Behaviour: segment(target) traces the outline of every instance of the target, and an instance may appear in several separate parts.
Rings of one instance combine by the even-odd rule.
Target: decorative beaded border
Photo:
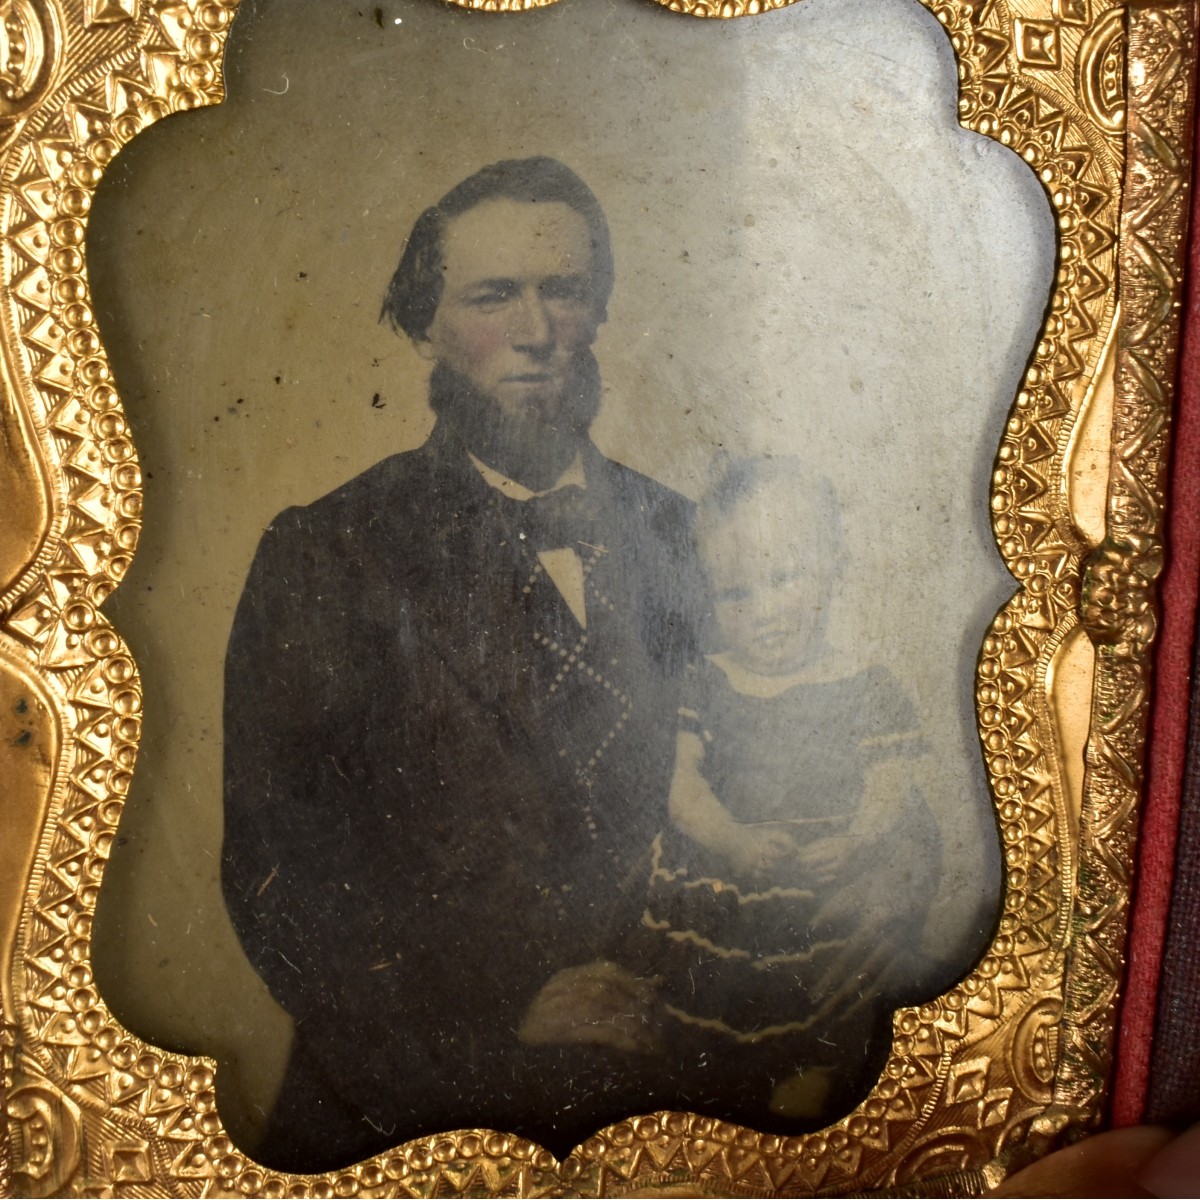
[[[28,879],[0,896],[17,921],[0,1030],[7,1137],[0,1141],[0,1193],[335,1196],[402,1194],[807,1194],[866,1189],[979,1192],[1058,1133],[1082,1129],[1097,1117],[1109,1060],[1145,717],[1170,392],[1183,242],[1196,18],[1193,0],[1126,6],[1107,0],[922,0],[947,30],[959,62],[961,123],[1014,149],[1040,176],[1058,216],[1059,273],[1045,326],[1007,423],[991,486],[996,543],[1021,587],[995,619],[981,649],[976,686],[980,730],[1006,852],[1007,884],[1001,925],[988,955],[962,983],[932,1003],[897,1012],[893,1050],[877,1088],[854,1113],[823,1132],[785,1139],[686,1114],[660,1113],[607,1128],[562,1162],[523,1139],[475,1130],[422,1139],[344,1171],[303,1178],[262,1170],[233,1147],[217,1114],[211,1061],[150,1048],[116,1024],[94,987],[90,963],[90,920],[136,755],[141,698],[135,663],[98,607],[122,579],[136,545],[142,507],[137,460],[91,312],[83,253],[87,212],[105,166],[127,141],[162,116],[221,100],[220,61],[237,0],[7,0],[0,8],[10,51],[0,67],[0,324],[9,460],[0,487],[18,514],[0,544],[0,692],[33,698],[34,721],[53,753],[44,788],[20,798],[37,842]],[[1081,621],[1080,584],[1087,579],[1083,625],[1100,647],[1081,840],[1072,844],[1047,695],[1053,659]],[[1090,547],[1073,523],[1069,492],[1073,432],[1114,326],[1118,335],[1114,469],[1106,542]],[[742,16],[784,6],[786,0],[659,0],[691,16]],[[466,7],[516,12],[554,0],[454,0]],[[1134,77],[1129,139],[1125,135],[1125,44]],[[1122,262],[1121,319],[1115,282],[1118,252]]]

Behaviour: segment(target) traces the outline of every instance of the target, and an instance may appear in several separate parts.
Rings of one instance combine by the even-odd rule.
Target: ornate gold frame
[[[977,667],[977,717],[1007,857],[1004,914],[989,953],[962,983],[932,1003],[896,1013],[893,1051],[875,1092],[849,1117],[820,1133],[783,1139],[676,1112],[637,1118],[600,1132],[562,1162],[519,1138],[474,1129],[427,1138],[329,1176],[291,1177],[259,1168],[230,1143],[215,1106],[213,1062],[157,1050],[121,1029],[93,986],[89,926],[138,748],[140,692],[136,665],[99,607],[123,577],[137,542],[141,511],[137,460],[89,304],[83,249],[90,200],[109,160],[137,133],[161,117],[222,99],[221,56],[238,0],[5,0],[0,5],[0,326],[5,457],[0,500],[0,698],[21,731],[0,753],[0,915],[4,1136],[0,1141],[0,1195],[824,1194],[881,1189],[891,1194],[977,1194],[1062,1138],[1075,1137],[1098,1122],[1109,1070],[1145,732],[1189,179],[1197,10],[1193,0],[923,0],[945,28],[959,61],[961,123],[1012,148],[1036,171],[1051,198],[1060,234],[1059,273],[1044,327],[997,452],[991,497],[997,543],[1019,586],[986,635]],[[792,0],[659,0],[678,12],[707,17],[754,15]],[[456,0],[466,7],[518,11],[553,0]],[[1090,724],[1084,772],[1071,755]]]

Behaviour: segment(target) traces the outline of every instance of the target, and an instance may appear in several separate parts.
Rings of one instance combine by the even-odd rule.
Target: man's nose
[[[540,351],[552,346],[554,339],[554,327],[550,311],[539,290],[531,288],[521,293],[514,303],[509,333],[512,345],[519,349]]]

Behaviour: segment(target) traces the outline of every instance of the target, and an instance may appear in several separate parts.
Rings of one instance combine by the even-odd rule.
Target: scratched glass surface
[[[816,0],[740,23],[692,21],[633,0],[578,0],[519,17],[467,13],[427,1],[248,0],[231,37],[228,103],[151,129],[111,168],[91,223],[94,298],[146,471],[146,530],[132,570],[108,609],[138,658],[146,690],[146,739],[97,913],[96,970],[106,1000],[139,1036],[217,1057],[220,1110],[241,1144],[281,1167],[329,1166],[438,1128],[502,1124],[563,1152],[600,1124],[655,1107],[691,1109],[785,1132],[827,1123],[862,1097],[886,1052],[887,1006],[930,996],[967,971],[995,922],[1000,852],[973,725],[972,669],[986,623],[1013,587],[993,548],[985,509],[990,462],[1049,293],[1053,222],[1033,175],[1008,151],[956,126],[954,60],[939,25],[912,0]],[[517,169],[440,224],[441,291],[411,337],[379,313],[419,214],[488,164],[538,159]],[[606,310],[596,304],[598,227],[589,203],[605,216],[615,270]],[[533,517],[539,492],[566,493],[582,513]],[[554,408],[560,364],[585,413]],[[479,397],[522,421],[481,425]],[[871,880],[893,900],[885,917],[870,908]]]

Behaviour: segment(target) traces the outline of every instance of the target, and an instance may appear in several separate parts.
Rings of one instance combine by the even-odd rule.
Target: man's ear
[[[411,342],[418,355],[427,362],[432,362],[436,361],[436,354],[432,345],[428,337],[423,336],[421,337],[412,337]]]

